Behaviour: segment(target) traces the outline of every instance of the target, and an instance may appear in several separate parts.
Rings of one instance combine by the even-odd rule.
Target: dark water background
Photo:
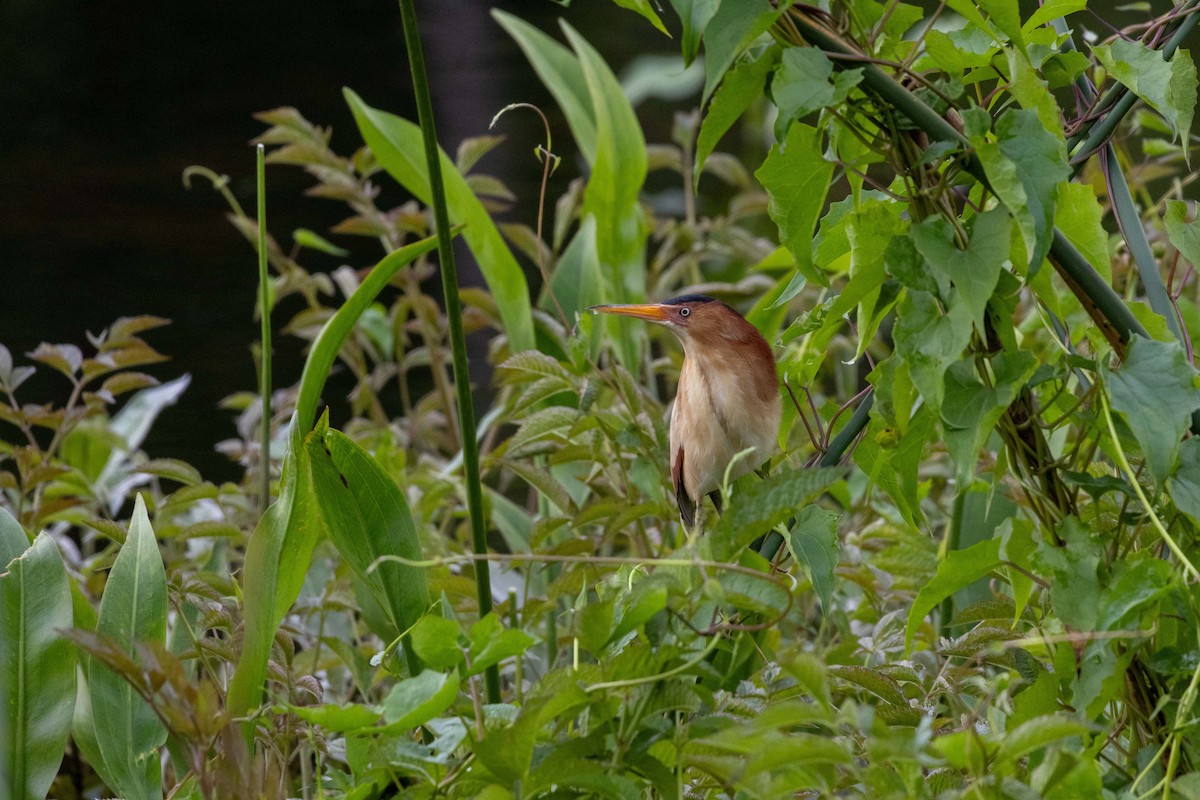
[[[333,126],[333,149],[347,155],[361,143],[340,90],[349,85],[371,104],[415,119],[398,5],[390,1],[305,2],[87,3],[77,0],[4,0],[0,13],[0,339],[19,360],[42,341],[75,343],[88,351],[84,331],[98,332],[120,315],[156,314],[174,321],[146,338],[172,361],[147,369],[163,381],[189,372],[194,380],[178,405],[164,412],[145,447],[153,457],[184,457],[214,481],[239,477],[240,469],[212,450],[215,443],[235,434],[232,415],[216,406],[224,395],[256,387],[250,347],[259,335],[253,314],[257,267],[253,251],[223,218],[225,203],[201,180],[184,189],[181,172],[195,163],[232,176],[235,195],[251,215],[254,207],[254,153],[248,141],[264,129],[252,113],[290,104],[316,124]],[[556,151],[568,156],[551,189],[551,199],[578,173],[564,122],[519,50],[488,14],[493,6],[516,14],[560,38],[556,20],[564,18],[585,34],[616,69],[644,51],[672,51],[675,45],[639,18],[605,0],[577,0],[568,8],[546,0],[495,2],[417,0],[435,102],[439,139],[451,153],[463,137],[484,133],[493,115],[507,103],[525,101],[543,106],[554,125]],[[268,166],[268,218],[271,232],[287,247],[297,226],[321,232],[348,215],[345,206],[301,194],[313,182],[298,168]],[[478,167],[507,181],[521,199],[508,218],[533,224],[540,171],[531,154],[542,135],[538,118],[527,112],[505,116],[502,126],[510,141]],[[361,268],[380,258],[378,244],[339,236],[337,243],[355,250],[348,260],[308,254],[302,261],[311,269],[333,269],[345,261]],[[19,394],[23,402],[65,401],[67,382],[45,367]],[[302,362],[301,342],[277,337],[276,386],[296,381]],[[379,201],[384,208],[406,199],[393,187]],[[647,131],[649,141],[665,141],[666,129]],[[280,323],[296,308],[279,310]]]

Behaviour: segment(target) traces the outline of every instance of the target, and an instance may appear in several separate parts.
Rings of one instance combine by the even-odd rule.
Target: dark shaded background
[[[148,370],[165,380],[190,372],[194,381],[179,404],[164,413],[146,445],[151,455],[185,458],[214,480],[236,478],[241,470],[213,451],[213,444],[234,434],[232,414],[216,407],[222,396],[256,386],[250,346],[259,336],[253,314],[257,267],[253,251],[224,219],[225,203],[202,180],[185,190],[181,172],[194,163],[231,176],[234,193],[251,214],[254,206],[254,154],[248,141],[264,129],[251,114],[278,106],[293,105],[314,123],[333,126],[333,149],[347,155],[361,143],[340,91],[353,87],[368,103],[415,119],[398,5],[392,2],[231,2],[227,0],[192,4],[86,3],[75,0],[6,0],[0,4],[0,271],[3,287],[0,339],[19,361],[42,340],[87,346],[84,331],[98,332],[120,315],[157,314],[174,320],[171,326],[148,334],[148,341],[173,360]],[[496,6],[520,16],[561,38],[556,21],[562,17],[581,30],[616,69],[649,48],[670,51],[676,46],[639,18],[605,0],[579,0],[565,8],[549,0],[494,2],[417,0],[435,102],[439,139],[451,153],[463,137],[484,133],[493,115],[508,102],[533,102],[547,110],[554,125],[556,151],[568,155],[556,183],[559,192],[578,171],[569,151],[569,131],[519,50],[488,14]],[[268,218],[271,232],[287,246],[297,226],[321,232],[347,215],[345,205],[302,196],[312,181],[298,168],[268,166]],[[480,169],[504,178],[521,198],[509,217],[533,224],[540,171],[531,154],[543,134],[535,114],[524,112],[505,116],[502,126],[510,141],[481,162]],[[67,381],[44,367],[19,395],[24,402],[64,401]],[[303,352],[297,339],[277,338],[276,385],[297,380]],[[377,245],[340,236],[338,243],[355,249],[349,263],[365,267],[380,256]],[[308,268],[333,269],[344,260],[305,255]],[[381,200],[381,208],[406,198],[394,187]]]

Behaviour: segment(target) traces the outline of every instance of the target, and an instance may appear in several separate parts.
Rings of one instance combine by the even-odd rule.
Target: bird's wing
[[[683,475],[684,455],[684,450],[681,445],[677,450],[672,464],[671,477],[682,521],[689,529],[694,525],[696,514],[696,502],[689,497],[685,488]]]

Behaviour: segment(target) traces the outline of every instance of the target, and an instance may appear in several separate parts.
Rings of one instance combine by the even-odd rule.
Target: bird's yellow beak
[[[603,313],[628,316],[634,317],[652,322],[663,323],[669,319],[667,308],[660,304],[616,304],[594,306],[587,309],[595,313]]]

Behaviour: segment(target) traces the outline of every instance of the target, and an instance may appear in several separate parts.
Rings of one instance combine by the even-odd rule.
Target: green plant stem
[[[438,245],[439,259],[452,352],[465,477],[473,550],[476,555],[486,555],[488,551],[484,524],[476,429],[460,303],[449,221],[434,122],[432,102],[413,0],[399,0],[405,37],[425,152]],[[479,615],[484,616],[493,609],[489,568],[484,564],[475,570]],[[499,667],[493,666],[486,669],[485,678],[488,703],[500,703]]]
[[[1055,228],[1049,256],[1071,289],[1100,326],[1116,349],[1122,349],[1132,335],[1137,334],[1150,338],[1145,329],[1119,297],[1073,245]],[[953,142],[964,148],[963,167],[985,186],[991,187],[980,162],[973,155],[969,141],[954,126],[875,65],[855,60],[854,65],[862,70],[862,83],[903,114],[933,139]],[[832,56],[836,65],[839,56],[854,59],[859,55],[837,37],[799,13],[793,13],[792,20],[804,39]]]
[[[271,308],[267,248],[265,182],[265,147],[261,143],[256,146],[257,222],[257,242],[261,336],[260,373],[261,411],[260,476],[260,513],[264,513],[270,502],[270,463],[272,372]]]

